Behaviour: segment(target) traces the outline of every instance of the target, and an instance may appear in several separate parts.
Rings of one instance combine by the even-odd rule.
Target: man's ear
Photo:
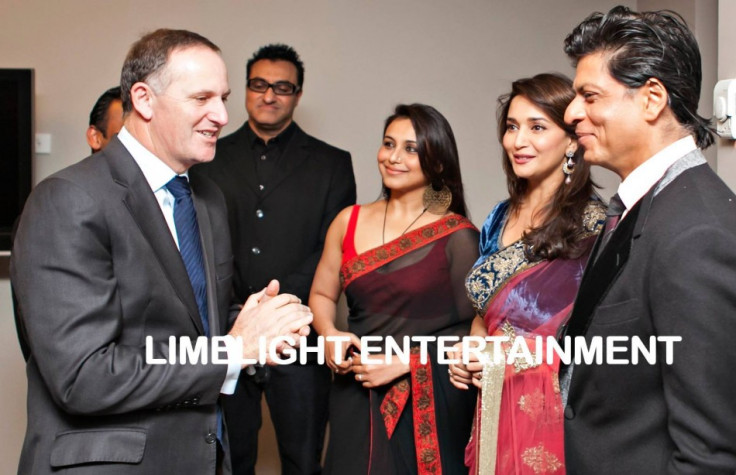
[[[641,91],[644,97],[644,118],[648,121],[653,121],[659,118],[668,105],[669,97],[668,91],[662,82],[656,78],[651,78],[641,87]]]
[[[131,87],[130,96],[133,110],[137,112],[144,120],[151,120],[153,113],[153,107],[154,95],[153,91],[149,85],[143,82],[137,82]]]
[[[99,151],[102,147],[102,135],[100,131],[94,126],[90,125],[86,132],[86,136],[87,142],[91,149],[95,152]]]

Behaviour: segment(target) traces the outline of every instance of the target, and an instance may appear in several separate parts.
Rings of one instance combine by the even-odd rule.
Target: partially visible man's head
[[[294,111],[301,97],[304,75],[304,69],[303,64],[295,50],[289,46],[281,44],[272,44],[261,47],[247,63],[246,70],[247,74],[246,89],[246,108],[249,124],[255,133],[265,139],[269,139],[277,135],[291,123]]]
[[[230,92],[225,64],[221,57],[219,48],[207,39],[195,33],[184,30],[159,29],[144,36],[131,47],[122,69],[121,80],[123,103],[126,114],[126,126],[137,140],[177,173],[182,173],[194,164],[212,160],[218,135],[228,121],[225,102]]]
[[[86,134],[87,141],[93,153],[99,151],[105,147],[116,133],[117,134],[123,125],[123,110],[121,96],[121,90],[119,86],[108,89],[100,96],[94,105],[89,118],[89,125]]]
[[[619,6],[612,9],[606,14],[594,13],[577,26],[565,40],[564,49],[577,67],[583,58],[596,54],[605,61],[608,73],[617,81],[631,89],[637,89],[647,85],[652,78],[660,81],[667,93],[667,103],[678,122],[694,136],[699,147],[706,148],[714,142],[710,121],[697,114],[701,85],[701,58],[696,39],[679,14],[670,11],[650,12],[635,12],[625,7]]]

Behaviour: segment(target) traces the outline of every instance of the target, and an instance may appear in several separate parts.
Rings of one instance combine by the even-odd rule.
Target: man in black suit
[[[223,102],[229,94],[226,69],[217,47],[201,35],[182,30],[157,30],[136,41],[127,55],[121,76],[126,125],[103,151],[57,173],[40,183],[28,199],[19,225],[11,261],[11,279],[20,304],[22,337],[29,345],[28,374],[28,423],[19,469],[21,474],[94,474],[229,473],[227,442],[217,407],[220,393],[232,393],[243,359],[258,355],[258,337],[306,335],[312,314],[292,295],[277,295],[277,283],[247,301],[241,310],[231,310],[232,252],[227,231],[227,218],[224,198],[216,186],[200,176],[187,180],[187,170],[194,164],[212,160],[218,134],[229,118]],[[216,364],[212,360],[175,364],[154,364],[150,357],[168,359],[171,339],[226,335],[228,364]]]
[[[672,344],[674,360],[669,365],[665,360],[666,342],[657,343],[657,363],[574,365],[564,414],[567,471],[572,474],[657,474],[662,473],[733,474],[736,469],[736,387],[732,376],[736,356],[736,197],[709,167],[700,151],[715,141],[708,121],[697,114],[701,83],[701,59],[696,40],[679,15],[669,12],[638,13],[618,6],[606,14],[595,13],[578,25],[565,41],[565,50],[576,66],[576,97],[567,109],[565,120],[575,125],[579,143],[585,150],[584,159],[612,170],[622,178],[605,228],[589,262],[565,333],[570,337],[583,336],[589,345],[595,337],[641,338],[648,347],[651,337],[682,337],[681,342]],[[632,359],[632,345],[617,343],[627,349],[614,355],[619,360]]]
[[[356,192],[350,154],[306,134],[293,120],[293,114],[303,92],[304,67],[297,53],[289,45],[273,44],[260,48],[247,63],[246,109],[249,119],[239,130],[219,141],[215,160],[192,171],[208,176],[220,186],[227,200],[235,259],[235,288],[237,296],[245,298],[273,278],[280,279],[283,289],[307,302],[314,273],[321,254],[327,229],[338,212],[356,201]],[[225,399],[224,406],[229,427],[234,471],[238,474],[253,474],[256,461],[261,400],[264,391],[276,433],[283,474],[314,474],[320,472],[320,462],[327,416],[327,402],[331,378],[328,367],[311,361],[305,365],[266,367],[242,374],[235,394]]]

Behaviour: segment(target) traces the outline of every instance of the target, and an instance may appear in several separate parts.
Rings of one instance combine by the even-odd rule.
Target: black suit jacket
[[[249,126],[246,122],[238,131],[218,141],[215,161],[193,167],[192,173],[208,176],[220,187],[226,197],[235,259],[235,293],[242,301],[252,293],[261,290],[272,278],[280,279],[281,291],[293,294],[307,302],[314,274],[322,252],[327,229],[338,212],[356,201],[356,189],[350,154],[306,134],[297,126],[279,161],[278,167],[270,176],[267,187],[261,191],[257,180],[252,146],[246,134]]]
[[[674,363],[665,364],[663,343],[658,345],[657,364],[619,365],[575,365],[565,412],[565,443],[567,471],[572,474],[649,474],[672,473],[703,474],[733,474],[736,469],[736,386],[732,376],[736,358],[736,246],[736,197],[705,163],[700,151],[687,155],[670,168],[660,184],[651,189],[618,225],[604,251],[586,269],[567,329],[568,336],[584,336],[589,345],[593,337],[638,336],[648,345],[650,336],[682,336],[682,341],[674,344]],[[630,351],[616,354],[616,358],[631,359]]]
[[[23,474],[72,473],[106,474],[215,473],[216,402],[228,367],[214,364],[160,365],[145,364],[145,337],[153,337],[153,357],[166,357],[169,336],[195,338],[204,334],[194,295],[182,260],[156,200],[142,172],[117,137],[103,151],[48,178],[35,188],[24,209],[11,258],[11,278],[22,312],[22,335],[31,348],[28,363],[28,425],[18,472]],[[210,325],[213,335],[222,334],[226,328],[231,291],[232,261],[228,232],[212,232],[228,228],[224,199],[215,185],[193,177],[191,184],[201,233],[206,270]]]

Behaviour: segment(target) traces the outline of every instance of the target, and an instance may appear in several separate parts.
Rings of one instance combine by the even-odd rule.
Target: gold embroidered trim
[[[548,400],[544,393],[537,388],[534,392],[521,395],[517,403],[521,411],[525,413],[531,420],[539,425],[558,424],[561,419],[561,402],[558,397],[553,397],[551,401]]]
[[[436,221],[411,231],[388,243],[357,255],[341,265],[340,272],[340,281],[343,289],[356,279],[394,260],[427,244],[440,239],[458,230],[468,228],[475,229],[474,225],[465,217],[455,214],[451,214]]]
[[[502,333],[509,338],[508,343],[504,344],[503,348],[504,348],[507,362],[508,360],[509,354],[514,341],[515,341],[517,335],[512,325],[505,319],[504,322],[501,326]],[[527,359],[519,358],[514,358],[514,362],[513,362],[515,373],[519,373],[526,370],[538,367],[540,364],[534,361],[528,361]]]
[[[531,468],[536,474],[553,473],[561,468],[562,464],[558,458],[552,453],[546,450],[541,442],[538,446],[525,449],[521,457],[523,463]]]
[[[479,397],[481,406],[480,427],[476,450],[478,459],[477,470],[478,475],[494,475],[496,471],[497,448],[498,442],[498,433],[502,392],[505,370],[505,361],[495,365],[493,356],[496,342],[491,342],[483,351],[484,360]]]
[[[520,240],[489,256],[479,265],[471,270],[466,279],[466,287],[468,296],[479,315],[485,315],[488,305],[493,297],[502,289],[504,284],[516,273],[526,268],[527,262],[522,241]]]
[[[545,398],[541,391],[538,389],[531,393],[520,396],[518,403],[520,410],[526,414],[531,420],[536,421],[543,412],[545,405]]]
[[[466,292],[476,311],[481,316],[486,314],[490,301],[503,287],[508,280],[516,274],[525,270],[535,264],[527,261],[524,251],[523,241],[519,240],[489,256],[480,264],[472,269],[466,279]],[[604,225],[606,206],[598,200],[590,200],[587,204],[582,217],[582,227],[579,239],[583,239],[599,233]]]
[[[596,200],[592,200],[588,202],[583,213],[583,232],[581,236],[581,240],[590,236],[599,234],[604,225],[606,217],[606,206],[600,201]]]
[[[552,379],[553,389],[556,394],[560,394],[561,391],[560,386],[559,376],[558,372],[553,372],[552,375]]]

